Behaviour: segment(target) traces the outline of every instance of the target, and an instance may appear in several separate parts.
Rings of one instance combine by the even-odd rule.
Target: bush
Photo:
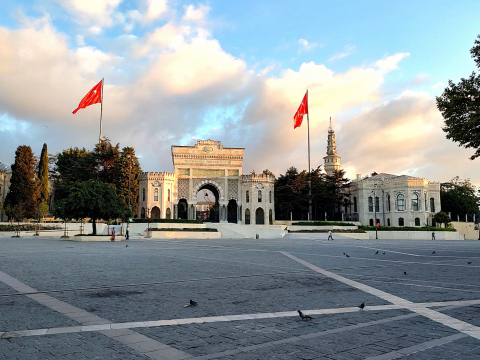
[[[318,230],[288,230],[289,233],[327,233],[330,231],[325,229],[320,229]],[[352,230],[336,229],[331,231],[333,232],[331,233],[337,233],[335,234],[342,233],[365,233],[365,230],[361,229]]]
[[[426,226],[428,227],[388,227],[382,226],[378,227],[372,226],[360,226],[361,229],[369,231],[375,231],[375,229],[378,229],[378,231],[427,231],[431,232],[436,231],[434,232],[447,231],[456,231],[455,229],[450,227],[446,228],[432,227]]]
[[[320,221],[312,221],[310,222],[300,222],[292,223],[292,226],[356,226],[355,224],[349,223],[338,222]]]
[[[10,224],[6,225],[0,225],[0,231],[10,232],[17,231],[34,231],[36,225],[34,224],[25,224],[17,225]],[[39,225],[39,230],[60,230],[64,229],[60,226],[56,225]]]
[[[147,222],[154,223],[194,223],[201,224],[204,222],[201,220],[195,220],[175,219],[151,219],[147,219],[135,218],[130,220],[134,223],[149,223]]]
[[[183,231],[202,232],[217,232],[217,229],[207,228],[163,228],[150,228],[150,231]]]

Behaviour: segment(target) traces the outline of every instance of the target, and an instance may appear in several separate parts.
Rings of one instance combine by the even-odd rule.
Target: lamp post
[[[131,154],[127,154],[126,156],[129,161],[129,169],[128,188],[128,206],[130,212],[131,210],[131,195],[130,197],[131,191],[131,177],[132,165],[132,161]],[[130,218],[126,221],[129,222]]]
[[[376,184],[374,184],[374,190],[372,191],[373,195],[373,199],[374,213],[374,221],[376,236],[375,238],[378,239],[378,230],[376,214],[376,207],[377,203],[376,198]]]

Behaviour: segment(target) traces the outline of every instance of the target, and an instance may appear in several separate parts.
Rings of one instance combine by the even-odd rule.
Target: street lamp
[[[376,184],[374,184],[374,190],[372,191],[373,195],[373,199],[374,213],[374,222],[376,235],[376,239],[378,239],[378,230],[376,214],[376,208],[377,204],[376,197]]]
[[[132,163],[132,159],[131,154],[127,154],[126,156],[129,161],[129,169],[128,188],[128,206],[130,212],[131,210],[131,198],[130,193],[131,195],[131,179]],[[129,219],[128,220],[129,222]]]

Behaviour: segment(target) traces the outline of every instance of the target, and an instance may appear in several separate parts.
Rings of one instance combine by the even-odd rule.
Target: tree
[[[93,235],[96,235],[96,222],[100,219],[108,220],[118,218],[123,218],[125,215],[125,208],[121,198],[117,195],[114,187],[110,185],[102,183],[96,180],[87,180],[89,181],[75,183],[71,188],[68,196],[55,204],[54,215],[65,220],[73,219],[80,220],[89,217],[92,221]]]
[[[116,172],[117,176],[116,183],[117,194],[120,195],[124,204],[126,209],[128,209],[128,204],[130,203],[131,213],[130,217],[134,214],[138,214],[138,203],[139,187],[138,176],[141,171],[140,165],[138,159],[135,155],[135,149],[131,147],[124,147],[121,152],[117,166],[118,168]],[[129,200],[129,194],[130,196],[130,202]]]
[[[118,164],[120,156],[119,144],[113,147],[109,140],[104,140],[97,144],[92,152],[93,158],[96,164],[97,176],[98,180],[111,185],[115,185],[117,180],[119,176],[119,170]]]
[[[332,214],[332,220],[335,220],[335,214],[341,214],[341,206],[345,207],[351,205],[351,202],[349,196],[350,180],[347,178],[345,178],[345,170],[336,170],[333,175],[327,175],[326,177],[327,189],[326,187],[327,195],[327,203]]]
[[[38,166],[38,173],[37,177],[39,193],[39,203],[44,211],[45,207],[41,205],[45,203],[48,207],[49,193],[49,161],[47,149],[47,145],[48,144],[44,143],[41,154],[40,159]]]
[[[467,78],[461,78],[460,82],[456,84],[450,79],[448,85],[440,97],[436,97],[437,107],[445,120],[445,126],[442,130],[447,133],[446,137],[466,148],[476,148],[475,153],[470,157],[471,161],[480,156],[480,75],[473,73]],[[480,34],[475,41],[474,46],[470,52],[478,68],[480,69]]]
[[[442,209],[446,213],[450,212],[453,220],[460,216],[462,219],[467,215],[475,214],[478,216],[480,212],[478,208],[477,188],[467,179],[462,181],[458,176],[446,183],[442,183],[440,190]]]
[[[37,184],[35,178],[35,161],[31,147],[26,145],[22,145],[17,148],[15,155],[15,161],[11,168],[12,168],[12,173],[9,191],[5,199],[5,206],[8,211],[10,217],[23,218],[21,217],[33,218],[37,216],[39,194]]]
[[[442,211],[437,213],[433,216],[433,221],[434,219],[435,223],[441,224],[445,224],[445,227],[448,227],[449,223],[450,225],[451,220],[448,214]]]

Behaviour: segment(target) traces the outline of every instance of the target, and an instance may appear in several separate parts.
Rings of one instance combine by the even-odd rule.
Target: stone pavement
[[[66,241],[49,237],[0,238],[0,359],[370,359],[480,359],[480,241],[447,241],[359,240],[336,237],[334,241],[326,241],[326,234],[293,234],[281,239],[149,240],[137,239],[121,242],[90,243]],[[314,318],[308,321],[301,321],[297,309]],[[199,306],[185,308],[191,298],[197,301]],[[367,305],[362,312],[357,306],[363,302]]]

